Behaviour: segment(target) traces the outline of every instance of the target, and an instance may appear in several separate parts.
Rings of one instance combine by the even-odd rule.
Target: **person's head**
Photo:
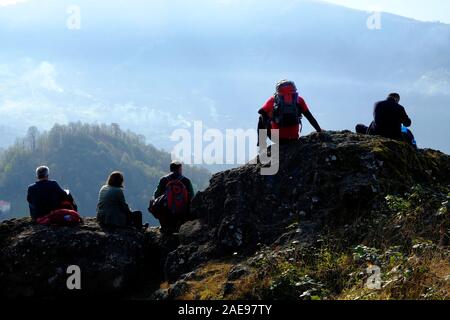
[[[388,100],[392,100],[396,102],[397,103],[401,102],[400,101],[400,95],[397,93],[391,93],[390,95],[389,93]]]
[[[107,185],[114,187],[121,188],[123,187],[124,179],[123,173],[116,171],[110,174],[107,181]]]
[[[178,161],[172,161],[170,165],[170,172],[175,173],[183,174],[182,173],[182,163]]]
[[[41,166],[36,169],[36,177],[39,181],[44,180],[48,180],[49,176],[49,168],[46,166]]]
[[[276,92],[279,93],[283,94],[284,93],[293,93],[297,92],[297,88],[294,82],[285,79],[280,81],[276,84]]]

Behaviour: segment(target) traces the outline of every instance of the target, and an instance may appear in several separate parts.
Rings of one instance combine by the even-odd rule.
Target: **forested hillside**
[[[37,128],[31,126],[26,137],[18,140],[14,145],[0,154],[0,200],[5,206],[1,219],[28,215],[26,196],[27,185],[34,182],[35,168],[40,165],[49,165],[51,178],[57,180],[62,187],[70,190],[78,203],[81,214],[85,216],[95,215],[98,192],[106,180],[109,173],[115,170],[121,170],[125,176],[125,192],[127,200],[132,208],[144,211],[147,217],[146,209],[150,198],[161,176],[167,173],[171,159],[169,153],[158,150],[151,145],[146,144],[144,137],[130,132],[123,132],[118,125],[93,125],[78,123],[74,123],[67,125],[55,125],[50,131],[40,133]],[[210,175],[207,170],[191,167],[186,167],[184,172],[192,181],[196,190],[206,187]],[[11,204],[10,209],[6,208],[6,204]]]

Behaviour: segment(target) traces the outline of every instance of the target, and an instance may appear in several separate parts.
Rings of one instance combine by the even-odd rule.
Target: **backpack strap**
[[[182,182],[182,181],[185,177],[182,175],[179,176],[179,177],[175,179],[171,179],[168,177],[166,177],[167,181],[165,184],[166,188],[168,184],[173,181],[178,181]]]

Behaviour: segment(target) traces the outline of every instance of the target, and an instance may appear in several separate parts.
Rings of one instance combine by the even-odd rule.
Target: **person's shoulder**
[[[275,102],[275,96],[271,96],[265,103],[263,107],[263,109],[272,108],[274,106]]]
[[[160,178],[160,183],[162,183],[170,179],[172,175],[172,173],[168,173],[170,174],[165,175]]]
[[[119,197],[124,194],[123,188],[119,187],[109,186],[110,185],[106,186],[104,187],[106,188],[102,189],[105,196],[110,197]]]
[[[58,182],[54,180],[49,180],[46,182],[47,186],[48,187],[49,187],[55,190],[59,189],[62,190],[62,189]]]
[[[185,183],[191,183],[191,180],[185,176],[183,176],[182,179]]]
[[[303,113],[305,113],[309,111],[308,105],[306,103],[305,99],[299,95],[297,99],[297,103]]]
[[[36,188],[37,188],[37,183],[35,182],[33,183],[28,185],[28,190],[32,190]]]

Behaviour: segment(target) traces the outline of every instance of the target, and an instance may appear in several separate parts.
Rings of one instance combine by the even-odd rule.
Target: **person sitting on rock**
[[[115,171],[110,174],[105,185],[100,189],[97,207],[97,220],[99,224],[103,226],[122,227],[126,227],[130,226],[139,229],[139,230],[143,228],[142,221],[142,212],[138,211],[132,211],[126,201],[123,190],[124,186],[124,177],[121,172]],[[149,226],[146,224],[144,229]]]
[[[190,207],[190,203],[195,194],[191,181],[182,174],[183,168],[181,162],[173,161],[170,165],[170,174],[167,175],[161,178],[157,187],[154,193],[154,198],[151,202],[149,210],[160,222],[162,232],[178,232],[181,225],[191,219]]]
[[[267,137],[271,138],[274,133],[273,130],[279,130],[279,139],[280,143],[295,141],[299,139],[299,132],[301,128],[301,119],[303,114],[318,133],[323,131],[309,109],[304,99],[299,96],[295,83],[287,80],[282,80],[276,84],[276,92],[263,106],[259,111],[260,116],[258,126],[258,145],[262,149],[266,147],[265,145],[260,145],[259,136],[261,130],[267,130]]]
[[[59,209],[62,203],[68,199],[68,194],[59,185],[56,181],[49,180],[49,168],[46,166],[41,166],[36,169],[36,176],[38,181],[28,187],[27,200],[29,204],[30,214],[34,222],[38,220],[36,219],[46,216],[55,210]]]
[[[412,122],[406,112],[404,107],[399,104],[400,100],[400,95],[397,93],[391,93],[386,100],[382,101],[376,103],[374,109],[374,120],[369,127],[359,123],[356,127],[356,132],[361,134],[378,135],[387,138],[406,141],[414,145],[415,141],[414,137],[411,131],[407,128],[411,126]]]

